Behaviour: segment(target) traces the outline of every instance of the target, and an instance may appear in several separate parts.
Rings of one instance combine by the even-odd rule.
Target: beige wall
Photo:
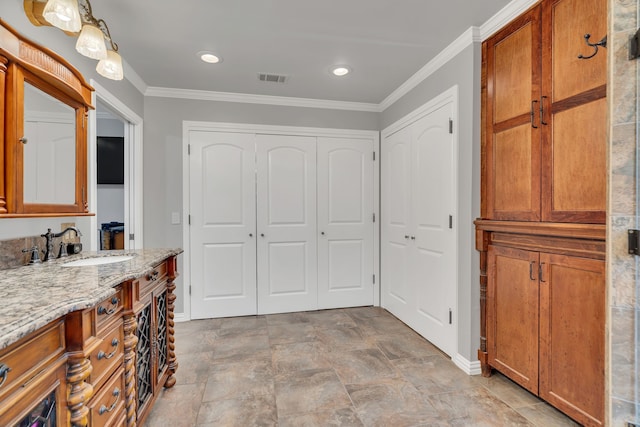
[[[610,402],[609,413],[611,426],[625,426],[628,421],[640,421],[638,398],[639,382],[636,355],[640,350],[637,329],[638,316],[640,312],[637,297],[639,280],[638,257],[627,254],[627,229],[640,228],[640,219],[638,215],[637,170],[636,160],[638,119],[637,108],[637,82],[638,60],[628,60],[628,39],[637,29],[638,0],[610,0],[610,29],[608,54],[610,66],[608,93],[610,109],[610,128],[609,161],[610,165],[609,184],[608,249],[608,300],[609,306],[608,329],[608,379]]]

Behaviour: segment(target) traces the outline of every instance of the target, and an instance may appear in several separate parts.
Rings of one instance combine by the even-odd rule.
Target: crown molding
[[[124,61],[125,69],[125,76],[144,96],[228,102],[274,105],[296,107],[373,112],[383,112],[426,79],[470,45],[485,40],[498,30],[540,0],[513,0],[502,9],[489,19],[480,27],[473,26],[469,28],[418,71],[383,100],[379,104],[290,97],[196,90],[158,87],[149,87],[130,65]]]
[[[484,41],[497,31],[538,2],[540,0],[513,0],[485,22],[480,28],[480,32],[481,40]]]
[[[422,82],[461,52],[472,43],[481,41],[480,36],[480,28],[472,26],[468,29],[405,82],[380,103],[380,111],[384,111]]]
[[[142,94],[144,95],[148,87],[148,85],[144,81],[137,73],[127,62],[123,57],[122,59],[125,78]]]
[[[184,89],[167,88],[157,87],[148,87],[144,94],[145,96],[199,100],[230,102],[259,104],[326,109],[359,111],[372,112],[381,112],[379,104],[327,100],[303,98],[248,94]]]

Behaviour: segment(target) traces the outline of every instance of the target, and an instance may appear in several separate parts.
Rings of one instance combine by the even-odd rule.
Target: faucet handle
[[[63,241],[61,241],[60,244],[59,252],[58,257],[59,258],[67,257],[68,256],[67,249],[67,244]]]
[[[22,250],[23,253],[31,252],[31,256],[30,259],[29,264],[37,264],[41,263],[41,261],[39,255],[39,250],[38,246],[33,246],[33,247],[25,249]]]

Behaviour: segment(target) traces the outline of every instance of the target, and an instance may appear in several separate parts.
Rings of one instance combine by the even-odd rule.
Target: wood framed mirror
[[[59,55],[24,38],[0,19],[0,91],[5,101],[0,107],[3,118],[2,125],[5,131],[0,133],[0,193],[0,217],[33,216],[75,216],[88,214],[87,191],[87,117],[91,104],[91,88],[80,73]]]

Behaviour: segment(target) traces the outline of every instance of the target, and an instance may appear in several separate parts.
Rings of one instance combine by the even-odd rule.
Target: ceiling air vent
[[[285,83],[288,77],[289,76],[273,74],[265,73],[258,73],[258,78],[260,81],[278,83]]]

